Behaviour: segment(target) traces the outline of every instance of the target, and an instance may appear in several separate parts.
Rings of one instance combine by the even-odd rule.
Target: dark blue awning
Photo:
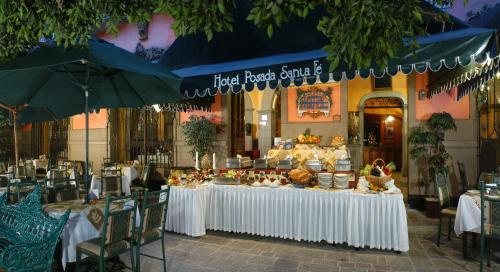
[[[420,46],[414,54],[409,50],[398,55],[402,56],[389,62],[388,67],[380,68],[375,65],[370,69],[350,69],[346,64],[340,64],[334,71],[329,72],[329,62],[326,58],[327,54],[321,48],[328,42],[323,35],[315,29],[319,13],[305,18],[292,18],[284,27],[277,30],[270,40],[264,31],[255,27],[252,22],[246,21],[246,14],[235,14],[235,31],[226,33],[216,33],[212,41],[208,42],[202,33],[178,38],[165,53],[160,63],[179,76],[183,78],[181,89],[187,98],[213,96],[219,92],[225,94],[230,91],[237,93],[243,90],[250,91],[256,88],[263,90],[267,88],[287,87],[291,85],[313,84],[339,81],[343,78],[352,79],[358,75],[364,78],[371,76],[379,78],[388,75],[393,76],[399,72],[406,74],[413,72],[423,73],[429,70],[437,71],[444,67],[448,69],[483,62],[489,54],[496,56],[494,37],[495,30],[471,27],[454,20],[453,30],[417,38]]]

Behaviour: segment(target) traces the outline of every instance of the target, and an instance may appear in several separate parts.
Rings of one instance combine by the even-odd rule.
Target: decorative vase
[[[212,168],[212,161],[209,155],[207,154],[206,154],[202,157],[201,162],[201,169],[206,170],[208,170]]]

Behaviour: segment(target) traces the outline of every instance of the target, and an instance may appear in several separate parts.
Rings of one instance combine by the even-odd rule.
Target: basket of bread
[[[288,176],[290,183],[296,187],[301,188],[307,187],[307,186],[311,185],[312,177],[312,175],[308,170],[304,169],[292,169],[288,174]]]

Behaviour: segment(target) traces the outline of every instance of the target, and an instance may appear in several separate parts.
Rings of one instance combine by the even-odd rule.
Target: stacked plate
[[[317,173],[318,180],[320,188],[327,189],[328,189],[332,187],[333,179],[333,174],[331,173]]]

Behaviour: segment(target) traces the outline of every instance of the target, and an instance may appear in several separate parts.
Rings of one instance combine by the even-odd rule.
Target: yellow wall
[[[359,77],[355,77],[357,78],[348,81],[348,111],[358,111],[358,107],[360,99],[364,96],[372,92],[372,82],[371,78],[363,79]],[[407,76],[401,73],[399,73],[392,78],[392,91],[397,92],[402,94],[405,99],[407,99]]]

